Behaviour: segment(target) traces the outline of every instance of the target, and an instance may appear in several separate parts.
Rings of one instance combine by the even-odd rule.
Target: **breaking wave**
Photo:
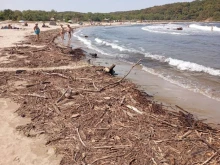
[[[165,59],[165,63],[166,61],[169,65],[177,67],[180,70],[186,70],[194,72],[203,72],[207,73],[211,75],[218,76],[220,76],[220,70],[218,70],[208,67],[194,63],[186,61],[179,60],[170,58],[166,58],[168,59]]]
[[[103,40],[99,38],[95,38],[95,42],[100,45],[110,46],[112,49],[116,49],[120,51],[121,52],[126,52],[137,53],[142,54],[145,58],[149,58],[153,60],[156,60],[160,62],[166,63],[171,66],[175,67],[179,70],[185,71],[196,72],[202,72],[215,76],[220,76],[220,70],[205,66],[195,63],[172,58],[170,57],[166,57],[161,55],[153,54],[131,48],[127,48],[124,46],[120,46],[114,43],[111,43]],[[89,40],[83,37],[78,36],[76,32],[74,35],[79,40],[84,43],[87,47],[96,51],[104,55],[113,56],[105,52],[98,48]],[[127,56],[124,54],[123,54],[119,54],[123,57]]]
[[[87,38],[81,37],[77,35],[80,31],[77,32],[72,35],[77,38],[77,39],[85,44],[88,48],[96,51],[104,55],[106,55],[111,56],[111,55],[99,49],[93,45],[92,46],[92,42],[91,41],[86,39]]]
[[[179,32],[176,31],[178,30],[174,30],[180,26],[174,25],[172,26],[168,25],[170,26],[166,25],[167,26],[161,25],[152,25],[154,26],[150,26],[142,27],[142,30],[155,33],[167,34],[178,35],[188,35],[187,33]]]
[[[103,45],[109,46],[113,48],[114,49],[116,49],[122,52],[123,51],[132,52],[136,52],[136,50],[132,49],[125,48],[124,46],[120,46],[114,43],[111,43],[98,38],[95,38],[95,40],[98,44]]]
[[[220,28],[215,26],[204,26],[196,24],[190,24],[189,27],[192,28],[205,31],[213,31],[211,30],[215,31],[219,31],[220,33]]]
[[[215,69],[191,62],[175,59],[168,57],[170,58],[167,58],[163,56],[158,55],[154,55],[147,53],[145,53],[145,57],[150,58],[154,60],[157,60],[161,62],[165,62],[169,64],[171,66],[173,66],[180,70],[181,70],[185,71],[183,70],[194,72],[202,72],[207,73],[214,76],[220,76],[220,70]]]

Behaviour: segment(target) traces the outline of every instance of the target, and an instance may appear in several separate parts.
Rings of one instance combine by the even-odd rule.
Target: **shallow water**
[[[74,34],[73,43],[80,42],[84,46],[95,52],[99,52],[99,56],[104,56],[130,63],[133,63],[142,58],[142,66],[144,71],[157,76],[169,82],[191,91],[205,95],[207,97],[220,101],[220,28],[220,24],[216,23],[194,23],[185,23],[153,24],[142,25],[122,26],[113,27],[109,26],[93,27],[81,29]],[[175,29],[182,26],[183,30],[177,30]],[[86,35],[90,37],[87,38],[83,37]]]

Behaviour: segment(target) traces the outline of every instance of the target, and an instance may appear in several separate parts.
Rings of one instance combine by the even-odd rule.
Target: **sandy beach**
[[[0,160],[0,164],[32,165],[80,164],[137,164],[158,164],[162,161],[168,164],[191,164],[195,162],[203,163],[207,161],[213,164],[219,164],[218,153],[217,149],[220,145],[219,136],[219,131],[200,121],[193,118],[192,114],[180,109],[173,111],[166,110],[160,103],[154,102],[151,96],[138,90],[135,84],[121,78],[128,72],[121,62],[115,65],[122,65],[119,70],[121,74],[119,78],[105,73],[102,66],[92,66],[87,64],[83,50],[78,48],[73,50],[67,47],[58,45],[51,42],[56,35],[58,26],[42,29],[41,42],[34,42],[33,30],[34,24],[29,24],[28,28],[16,30],[0,30],[0,49],[1,53],[0,60],[0,98],[1,122],[0,137],[2,150]],[[140,66],[136,65],[129,78],[136,77],[136,71]],[[105,62],[97,61],[102,65],[110,66],[112,61]],[[202,152],[197,153],[200,148],[204,148]],[[157,81],[149,81],[149,85]],[[156,90],[152,88],[151,94]],[[138,82],[147,81],[143,79]]]
[[[1,136],[0,137],[1,142],[0,145],[2,149],[0,153],[0,164],[21,165],[36,165],[34,164],[45,165],[45,164],[52,165],[59,164],[61,157],[56,156],[54,148],[48,147],[45,146],[45,138],[42,136],[36,137],[32,139],[28,138],[16,131],[16,127],[25,124],[30,123],[30,119],[25,119],[18,116],[15,112],[19,107],[19,105],[15,103],[12,99],[6,98],[8,99],[2,98],[0,100],[1,119],[1,123],[2,127],[0,128],[0,132]],[[17,27],[22,29],[0,29],[0,50],[3,48],[16,46],[14,44],[22,41],[25,41],[25,37],[29,35],[33,34],[34,23],[29,24],[29,26],[25,27],[18,23],[11,24]],[[0,63],[7,63],[11,61],[6,57],[0,56]],[[5,26],[10,23],[2,23],[0,26]],[[42,29],[43,32],[50,29]],[[55,29],[58,27],[51,27],[51,29]]]

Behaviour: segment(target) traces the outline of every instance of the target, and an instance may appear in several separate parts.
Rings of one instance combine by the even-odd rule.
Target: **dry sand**
[[[20,106],[8,99],[0,99],[0,112],[1,110],[0,117],[1,118],[0,123],[1,127],[0,128],[0,149],[1,147],[0,156],[0,165],[54,165],[58,165],[61,159],[61,157],[57,157],[55,154],[55,150],[52,148],[47,147],[44,145],[46,141],[45,141],[43,137],[29,138],[25,137],[24,135],[20,135],[15,129],[17,126],[22,124],[29,123],[30,121],[22,119],[19,117],[14,113],[17,109]]]
[[[33,29],[35,25],[34,23],[29,23],[28,26],[22,26],[22,24],[20,23],[10,23],[13,26],[11,27],[16,27],[21,29],[0,29],[0,48],[9,47],[14,46],[14,43],[16,43],[20,41],[24,41],[25,40],[25,36],[34,34],[34,30]],[[41,28],[42,24],[43,23],[39,23],[39,26],[41,31],[45,31],[59,28],[59,26],[50,26],[50,28]],[[1,22],[0,27],[8,25],[9,23],[2,23]]]

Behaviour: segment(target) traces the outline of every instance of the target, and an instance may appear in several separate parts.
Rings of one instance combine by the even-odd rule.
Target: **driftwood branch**
[[[123,77],[118,81],[114,83],[111,83],[107,85],[100,89],[100,91],[101,91],[108,87],[113,85],[117,85],[125,79],[130,73],[135,66],[139,64],[142,59],[141,58],[138,62],[133,65],[126,75],[123,76],[125,77]]]
[[[69,79],[69,77],[64,75],[60,73],[54,73],[42,72],[48,75],[52,75],[61,77],[67,79]]]
[[[143,112],[132,106],[128,105],[126,107],[136,112],[137,113],[142,115],[143,113]]]
[[[68,91],[70,89],[67,89],[61,96],[57,101],[58,104],[63,98]]]
[[[216,152],[219,151],[215,148],[209,143],[204,139],[203,139],[197,130],[195,130],[196,134],[203,143],[204,143],[210,148]]]
[[[138,62],[133,65],[126,75],[116,82],[108,84],[100,89],[97,90],[85,89],[80,88],[79,90],[85,91],[88,92],[100,92],[107,88],[107,87],[115,85],[116,86],[126,78],[134,67],[139,64],[139,63],[141,60],[141,58]]]
[[[219,152],[215,152],[212,156],[202,163],[201,165],[204,165],[210,162],[218,153]]]
[[[178,138],[181,140],[183,139],[192,133],[194,131],[190,130],[188,131],[183,135]]]
[[[48,97],[40,95],[33,93],[35,94],[18,94],[20,95],[16,94],[12,94],[17,96],[21,95],[19,96],[25,96],[36,97],[41,98],[48,99]]]
[[[53,107],[57,113],[57,114],[61,114],[61,113],[58,107],[54,104],[52,104]]]
[[[76,129],[78,137],[81,143],[85,148],[86,146],[84,142],[83,142],[79,133],[79,128]]]

